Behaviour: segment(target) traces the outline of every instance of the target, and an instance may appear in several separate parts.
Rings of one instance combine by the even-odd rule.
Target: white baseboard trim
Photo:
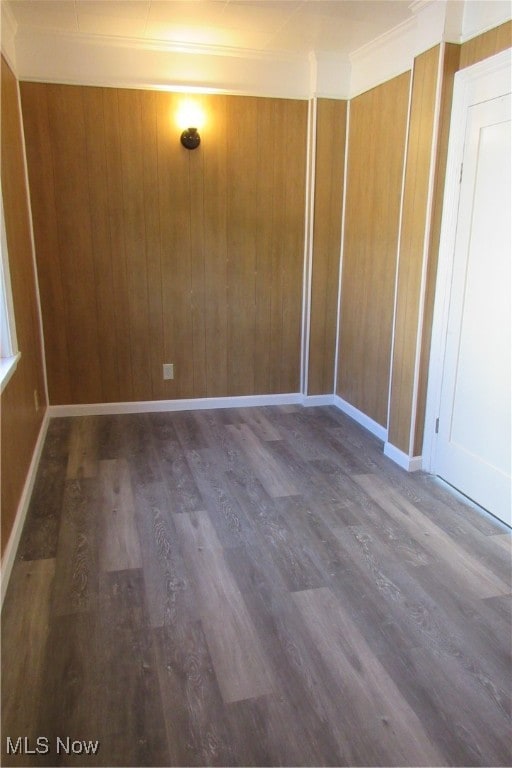
[[[337,395],[333,395],[333,404],[339,409],[384,442],[387,440],[387,429],[382,426],[358,409]]]
[[[384,454],[402,468],[409,472],[414,472],[422,469],[422,456],[411,457],[387,441],[384,446]]]
[[[326,406],[335,405],[334,396],[332,393],[327,395],[307,395],[303,397],[302,405],[306,406]]]
[[[18,506],[12,530],[2,558],[0,574],[1,606],[3,603],[16,555],[27,513],[43,447],[49,423],[49,414],[47,409],[42,423],[36,443],[20,500]]]
[[[303,404],[306,398],[300,393],[287,393],[283,394],[205,398],[170,400],[138,401],[128,402],[65,405],[49,406],[49,417],[66,417],[96,415],[109,415],[154,412],[165,412],[207,409],[215,409],[249,407],[276,405]]]

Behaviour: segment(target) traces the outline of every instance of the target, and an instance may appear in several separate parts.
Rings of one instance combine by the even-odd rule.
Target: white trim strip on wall
[[[361,411],[337,395],[333,394],[315,395],[308,396],[301,393],[285,393],[281,394],[204,398],[190,399],[143,401],[86,404],[77,404],[50,406],[48,410],[50,418],[128,414],[151,412],[171,412],[199,410],[287,405],[299,405],[307,407],[334,406],[383,441],[387,440],[387,430]]]
[[[34,280],[37,310],[37,317],[40,336],[40,343],[41,347],[40,351],[41,363],[43,371],[43,378],[45,401],[48,406],[49,400],[44,331],[42,316],[42,308],[38,275],[36,256],[36,252],[34,230],[30,191],[27,156],[21,100],[20,83],[16,78],[19,116],[20,121],[23,159],[24,175],[28,211]]]
[[[304,245],[303,292],[303,305],[301,359],[301,391],[307,395],[309,382],[309,355],[311,320],[312,280],[314,233],[315,196],[316,166],[317,103],[317,97],[312,97],[308,104],[308,123],[306,173],[306,205]]]
[[[109,415],[154,412],[166,412],[196,410],[233,408],[278,405],[303,404],[305,397],[300,393],[287,393],[283,394],[238,396],[230,397],[200,398],[123,402],[86,404],[57,405],[49,406],[49,417],[85,416],[90,415]]]
[[[347,102],[347,111],[345,141],[344,174],[343,181],[342,218],[341,227],[339,269],[338,292],[336,323],[336,331],[333,390],[333,394],[337,392],[339,355],[339,343],[341,316],[341,304],[342,280],[344,245],[345,239],[345,222],[347,191],[348,169],[349,143],[350,117],[350,107],[351,103],[349,99]]]
[[[316,407],[336,405],[333,394],[326,394],[322,395],[313,395],[305,396],[301,404],[306,407]]]
[[[387,441],[387,430],[361,411],[337,395],[333,394],[307,396],[300,393],[285,393],[281,394],[184,399],[82,404],[56,405],[48,407],[49,418],[128,414],[156,412],[171,412],[199,410],[286,405],[301,405],[306,407],[333,406],[339,409],[363,427],[383,441]]]
[[[1,605],[3,603],[9,580],[14,564],[19,543],[28,510],[42,452],[47,432],[49,421],[49,415],[47,410],[43,419],[32,457],[20,500],[18,506],[13,526],[2,557],[0,575]]]

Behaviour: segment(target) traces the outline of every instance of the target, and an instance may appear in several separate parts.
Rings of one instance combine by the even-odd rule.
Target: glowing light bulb
[[[176,119],[178,127],[183,130],[192,127],[200,130],[204,125],[205,120],[204,113],[199,103],[190,99],[186,99],[181,103],[177,113]]]

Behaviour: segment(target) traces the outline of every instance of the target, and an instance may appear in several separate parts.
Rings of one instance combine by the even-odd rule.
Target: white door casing
[[[512,523],[510,505],[511,426],[510,405],[510,262],[511,258],[510,199],[510,108],[511,62],[510,50],[456,74],[448,157],[429,377],[424,450],[425,468],[439,475],[508,524]],[[437,418],[439,422],[439,435],[434,431]]]

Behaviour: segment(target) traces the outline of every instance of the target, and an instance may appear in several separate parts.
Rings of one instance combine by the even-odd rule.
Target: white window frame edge
[[[16,332],[15,319],[10,277],[8,253],[4,216],[3,197],[0,189],[0,227],[1,247],[0,278],[1,282],[0,289],[4,298],[0,305],[2,344],[2,351],[10,353],[0,358],[0,391],[2,392],[16,369],[21,354],[18,349]]]

